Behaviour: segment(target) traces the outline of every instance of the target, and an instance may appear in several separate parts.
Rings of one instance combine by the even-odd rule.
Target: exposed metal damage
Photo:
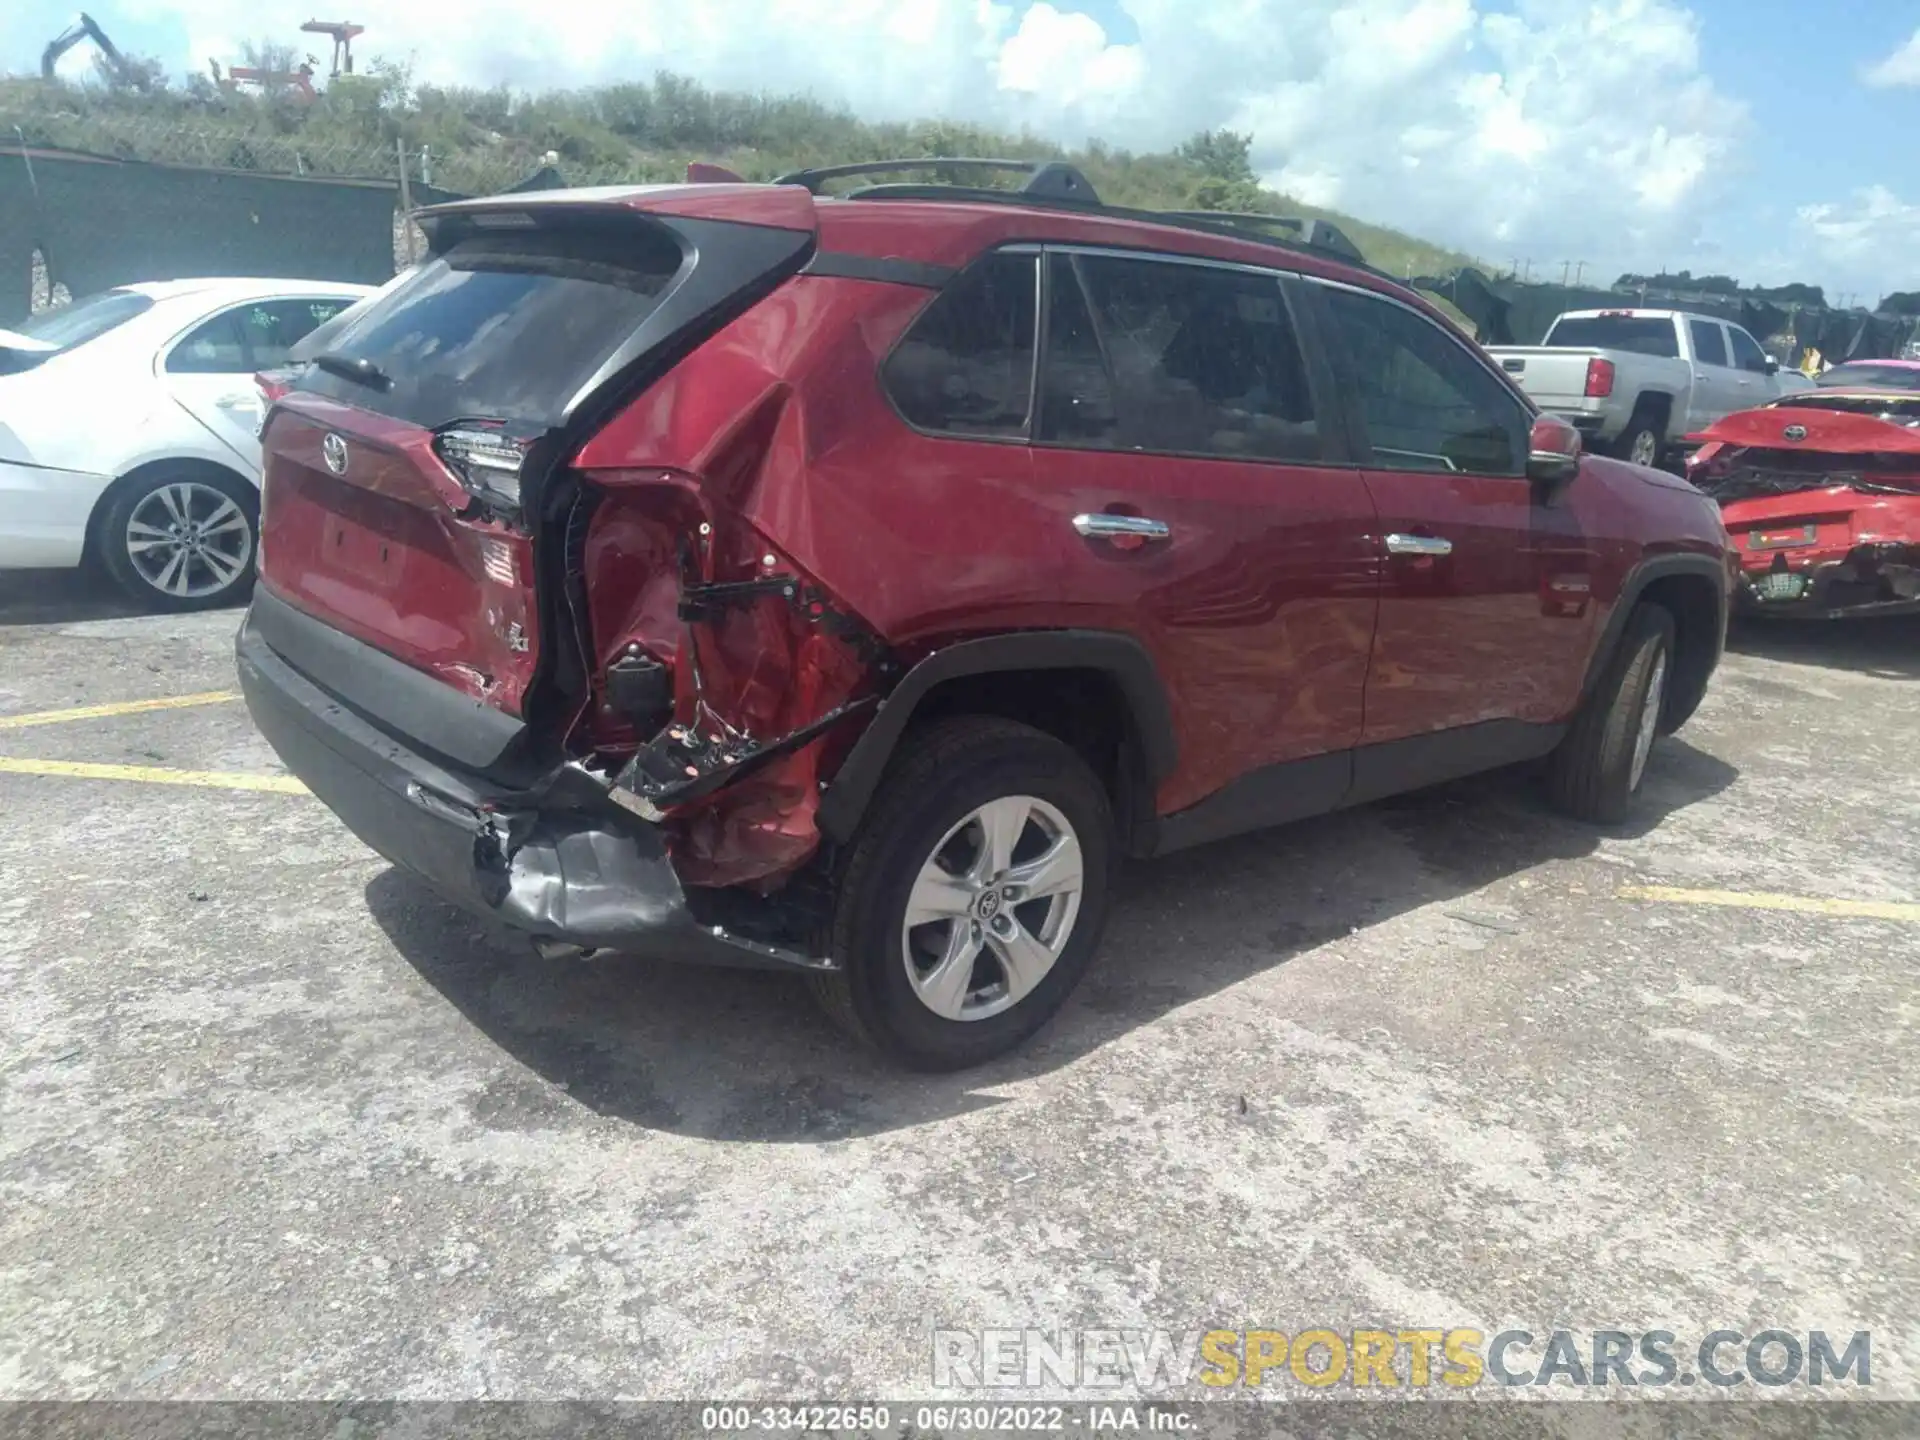
[[[595,680],[596,701],[582,739],[609,775],[607,797],[624,811],[659,828],[675,871],[689,886],[777,890],[813,857],[822,840],[815,821],[824,759],[844,722],[873,708],[895,667],[883,642],[741,522],[726,523],[709,509],[703,489],[688,477],[664,472],[606,499],[591,524],[582,562],[594,580],[593,628],[602,662]],[[612,605],[600,598],[616,573],[636,577]]]

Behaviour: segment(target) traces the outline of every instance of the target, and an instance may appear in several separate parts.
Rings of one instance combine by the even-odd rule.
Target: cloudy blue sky
[[[1162,148],[1203,127],[1228,126],[1253,135],[1255,162],[1269,182],[1301,197],[1443,241],[1500,264],[1529,259],[1537,276],[1585,260],[1591,274],[1660,267],[1729,272],[1768,284],[1804,278],[1865,299],[1920,285],[1920,0],[1015,0],[626,0],[613,10],[587,0],[397,0],[381,9],[344,0],[340,16],[367,24],[360,54],[412,60],[419,79],[533,88],[584,85],[671,69],[721,86],[815,93],[874,119],[945,115],[1031,129],[1074,143],[1093,135],[1132,148]],[[320,8],[306,0],[85,0],[118,43],[183,70],[234,57],[244,39],[302,40],[296,27]],[[0,68],[34,68],[41,45],[70,21],[72,0],[0,0]]]

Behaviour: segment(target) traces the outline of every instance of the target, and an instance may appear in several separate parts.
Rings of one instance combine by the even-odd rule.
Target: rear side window
[[[1320,436],[1303,358],[1277,276],[1167,261],[1080,254],[1053,272],[1056,297],[1075,271],[1083,282],[1092,329],[1104,362],[1113,424],[1122,448],[1229,458],[1313,461],[1321,456]],[[1073,329],[1050,336],[1047,360],[1047,439],[1110,444],[1098,437],[1074,435],[1072,421],[1062,427],[1057,393],[1088,395],[1080,428],[1088,428],[1101,413],[1083,338]]]
[[[981,260],[935,298],[908,331],[884,365],[883,384],[904,418],[918,428],[955,435],[1012,438],[1026,436],[1031,402],[1037,304],[1037,254],[993,254]]]
[[[1732,339],[1734,362],[1740,369],[1757,373],[1766,373],[1768,369],[1768,357],[1756,341],[1743,329],[1736,326],[1728,328]]]
[[[1386,469],[1521,475],[1531,421],[1527,411],[1496,377],[1435,323],[1400,304],[1348,290],[1327,287],[1323,289],[1334,329],[1350,356],[1358,402],[1375,462]]]
[[[1542,343],[1558,347],[1614,349],[1660,357],[1677,358],[1679,354],[1676,326],[1671,318],[1637,317],[1625,315],[1608,315],[1557,320]]]
[[[177,343],[168,356],[165,367],[170,374],[237,374],[254,368],[248,362],[245,340],[236,311],[225,311],[206,321]]]
[[[329,354],[371,364],[390,381],[383,389],[314,368],[302,376],[301,387],[433,429],[457,419],[493,419],[545,427],[563,420],[567,404],[659,305],[682,267],[681,247],[659,228],[624,217],[582,217],[563,225],[482,233],[459,241],[394,286],[372,297],[341,330]]]
[[[1719,324],[1694,318],[1688,322],[1694,354],[1701,364],[1725,367],[1730,365],[1724,331]]]

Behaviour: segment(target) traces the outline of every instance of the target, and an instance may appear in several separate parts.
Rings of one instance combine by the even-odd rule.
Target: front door
[[[1359,289],[1329,284],[1315,287],[1324,302],[1336,363],[1344,368],[1371,456],[1364,474],[1377,509],[1384,578],[1366,691],[1357,794],[1395,788],[1393,766],[1405,763],[1407,783],[1478,769],[1548,741],[1580,684],[1593,618],[1591,595],[1593,556],[1569,498],[1538,491],[1524,473],[1531,415],[1510,389],[1454,334],[1408,305]],[[1384,758],[1370,784],[1366,751]]]
[[[1725,329],[1719,321],[1701,317],[1690,317],[1687,321],[1691,346],[1694,356],[1694,384],[1684,434],[1691,434],[1707,427],[1726,414],[1742,407],[1740,373],[1733,365]]]

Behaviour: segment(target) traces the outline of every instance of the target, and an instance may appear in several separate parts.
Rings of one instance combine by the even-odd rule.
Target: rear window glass
[[[1676,328],[1672,318],[1642,318],[1630,316],[1599,316],[1557,320],[1543,342],[1550,346],[1590,349],[1612,349],[1660,357],[1677,358],[1679,354]]]
[[[1850,363],[1833,367],[1818,376],[1815,383],[1822,388],[1867,388],[1908,392],[1920,392],[1920,366],[1879,365]]]
[[[130,291],[106,291],[72,301],[64,305],[41,312],[10,328],[16,334],[67,350],[97,338],[151,308],[155,302],[146,295]]]
[[[384,390],[313,367],[303,374],[300,387],[434,429],[456,419],[492,419],[547,427],[562,420],[568,402],[659,305],[681,265],[682,252],[669,235],[621,216],[534,230],[502,230],[464,238],[401,282],[357,308],[326,354],[369,363],[391,381]]]

